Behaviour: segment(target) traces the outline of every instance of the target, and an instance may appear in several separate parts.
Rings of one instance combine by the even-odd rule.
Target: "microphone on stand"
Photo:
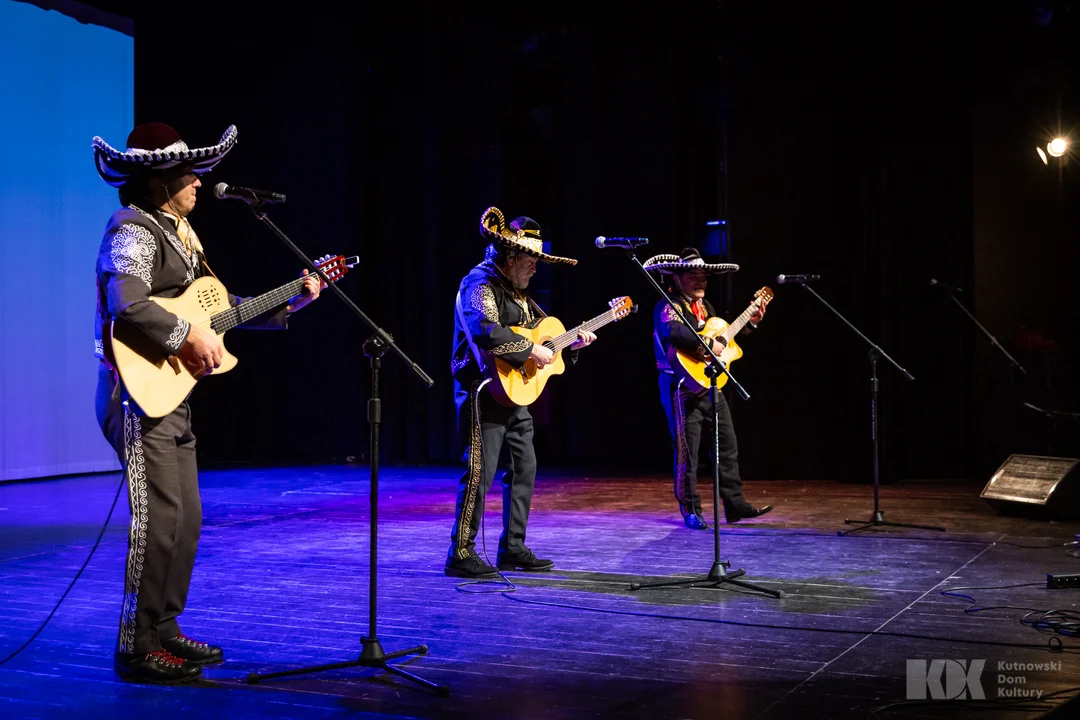
[[[943,288],[951,292],[956,293],[962,293],[961,289],[953,287],[945,283],[939,281],[935,279],[931,278],[930,283],[931,286],[938,286]]]
[[[777,276],[777,282],[780,284],[792,283],[799,284],[804,284],[810,282],[819,280],[821,276],[812,274],[781,274]]]
[[[633,249],[648,244],[648,238],[640,237],[610,237],[598,236],[595,241],[596,246],[601,249],[606,247],[611,248]]]
[[[214,186],[214,194],[219,199],[236,199],[251,203],[265,204],[270,203],[284,204],[286,200],[285,195],[268,191],[228,185],[223,181]]]

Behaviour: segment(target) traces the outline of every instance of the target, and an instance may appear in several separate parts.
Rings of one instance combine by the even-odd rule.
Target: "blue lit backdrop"
[[[94,168],[90,139],[97,134],[122,147],[133,122],[133,38],[127,34],[28,3],[0,0],[0,137],[4,150],[0,170],[0,264],[5,271],[0,287],[0,481],[117,469],[118,461],[97,427],[93,406],[97,361],[93,358],[94,264],[104,225],[118,203],[115,190],[102,183]],[[56,3],[68,10],[76,3]]]

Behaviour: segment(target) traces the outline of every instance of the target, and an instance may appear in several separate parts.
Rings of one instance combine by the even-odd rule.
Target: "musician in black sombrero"
[[[734,265],[705,262],[696,248],[685,248],[678,256],[668,255],[651,258],[643,264],[647,270],[660,273],[667,280],[669,296],[679,304],[674,308],[661,298],[655,308],[653,344],[659,377],[660,397],[667,417],[674,455],[674,493],[686,526],[692,529],[707,529],[697,487],[698,463],[702,438],[713,437],[711,398],[709,392],[691,392],[673,370],[668,359],[668,349],[673,347],[685,353],[701,357],[704,353],[697,340],[675,313],[681,313],[700,334],[709,318],[717,316],[713,306],[705,297],[708,277],[738,269]],[[771,510],[772,506],[754,507],[744,498],[738,462],[737,440],[727,402],[722,392],[717,392],[717,413],[719,433],[719,490],[727,523],[763,515]],[[766,303],[762,303],[760,309],[749,321],[747,328],[755,328],[764,316]],[[718,357],[724,349],[720,342],[713,340],[711,348]],[[712,442],[707,445],[712,455]]]
[[[109,357],[111,325],[122,323],[137,329],[160,361],[183,361],[197,377],[212,373],[221,360],[224,349],[219,334],[190,323],[149,298],[157,296],[176,297],[208,270],[204,249],[187,217],[194,209],[201,176],[212,168],[235,146],[238,131],[231,125],[216,145],[190,149],[173,128],[161,123],[143,123],[130,132],[125,150],[116,149],[98,136],[91,141],[97,169],[104,182],[117,189],[121,206],[107,222],[96,263],[97,301],[95,356],[100,360],[95,410],[102,432],[118,454],[127,479],[131,517],[124,591],[114,669],[124,680],[166,684],[188,682],[199,678],[202,665],[222,661],[222,648],[192,639],[181,631],[178,618],[184,610],[195,559],[202,520],[195,443],[187,400],[165,417],[148,417],[127,395],[119,372]],[[236,327],[286,328],[288,316],[316,299],[325,284],[315,275],[304,280],[304,292]],[[229,294],[233,307],[248,299]]]
[[[450,364],[454,382],[458,437],[467,467],[460,479],[445,571],[448,576],[475,578],[493,577],[495,569],[476,554],[475,543],[484,509],[484,501],[505,447],[509,463],[503,475],[503,520],[496,565],[503,570],[545,571],[553,568],[553,560],[537,558],[525,541],[536,472],[532,417],[527,406],[508,407],[496,402],[484,383],[487,357],[495,357],[518,369],[531,360],[541,367],[553,361],[553,351],[514,332],[511,328],[531,326],[545,315],[525,291],[539,261],[560,265],[576,265],[576,260],[544,253],[540,225],[529,217],[519,217],[507,224],[500,209],[491,206],[481,215],[481,235],[489,241],[484,259],[461,280],[456,301],[454,345]],[[568,351],[569,361],[575,364],[578,350],[594,342],[596,334],[582,329]]]

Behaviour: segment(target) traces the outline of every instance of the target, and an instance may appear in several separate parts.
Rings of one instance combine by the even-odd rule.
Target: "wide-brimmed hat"
[[[739,271],[739,265],[731,263],[706,263],[697,248],[684,248],[679,255],[669,254],[661,254],[648,259],[642,264],[647,271],[656,271],[666,275],[679,274],[694,271],[703,272],[707,274],[719,274],[735,272]]]
[[[218,144],[206,147],[191,149],[181,138],[177,131],[167,124],[153,122],[137,125],[129,135],[125,152],[118,150],[96,135],[92,142],[97,170],[105,182],[114,187],[120,187],[138,175],[148,172],[183,167],[197,174],[208,172],[233,148],[237,138],[237,129],[233,124],[227,128]]]
[[[522,216],[515,219],[507,226],[502,212],[497,207],[490,207],[482,214],[480,228],[483,237],[535,257],[544,262],[573,265],[577,265],[577,260],[543,253],[543,241],[539,224],[530,218]]]

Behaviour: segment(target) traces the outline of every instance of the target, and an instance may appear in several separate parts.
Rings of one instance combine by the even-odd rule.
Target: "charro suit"
[[[204,272],[205,264],[197,252],[189,251],[178,235],[175,218],[159,210],[130,205],[115,212],[107,224],[96,265],[98,309],[95,326],[95,355],[100,359],[95,413],[103,433],[117,453],[126,474],[131,515],[124,594],[116,652],[146,654],[161,649],[161,640],[176,637],[180,631],[177,619],[185,606],[199,538],[202,516],[190,406],[186,400],[167,417],[148,418],[129,400],[105,352],[110,323],[130,323],[147,336],[163,357],[180,353],[191,330],[189,323],[150,300],[150,296],[176,297]],[[286,308],[284,304],[246,323],[243,327],[286,328]],[[245,300],[230,294],[229,301],[234,306]]]
[[[526,552],[525,539],[537,467],[533,443],[533,418],[526,406],[506,407],[496,402],[487,387],[480,387],[484,377],[470,343],[515,367],[521,367],[529,359],[533,343],[512,331],[509,326],[531,326],[543,317],[543,312],[525,293],[514,288],[509,279],[490,261],[484,261],[472,269],[459,285],[451,366],[454,382],[458,437],[466,469],[460,479],[448,558],[461,561],[474,552],[485,500],[505,445],[508,452],[503,484],[503,530],[499,543],[499,554]],[[565,350],[571,365],[577,361],[577,351]]]
[[[654,351],[659,375],[658,380],[660,396],[668,421],[674,456],[674,493],[684,517],[691,513],[701,515],[701,499],[697,489],[698,467],[702,437],[707,438],[709,455],[713,454],[713,420],[710,393],[694,394],[683,387],[669,365],[666,354],[671,346],[685,353],[695,355],[703,353],[697,340],[675,313],[680,312],[700,333],[709,317],[715,317],[715,310],[708,300],[703,299],[697,308],[683,296],[677,295],[680,307],[676,310],[664,300],[658,302],[654,311]],[[742,492],[742,481],[739,468],[737,442],[727,401],[723,393],[717,392],[717,407],[719,438],[719,454],[715,459],[719,466],[720,495],[725,508],[746,508],[748,504]],[[753,325],[748,323],[743,333],[750,331]]]

